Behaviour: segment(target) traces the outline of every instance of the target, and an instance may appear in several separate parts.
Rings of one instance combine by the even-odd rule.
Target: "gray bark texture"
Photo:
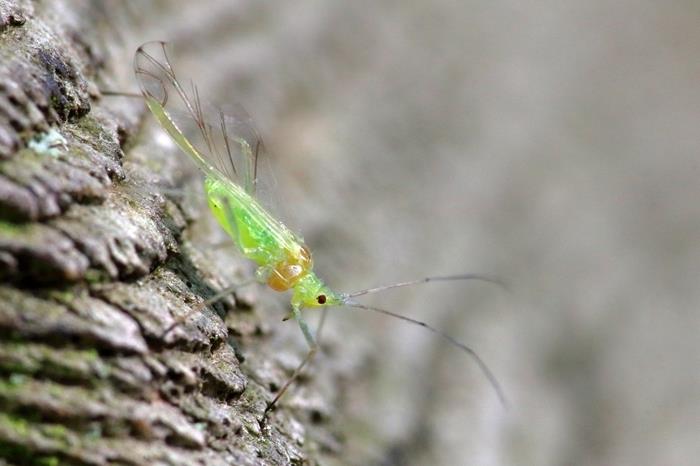
[[[0,3],[0,274],[0,460],[4,464],[134,464],[316,464],[321,450],[332,453],[338,443],[330,427],[330,403],[313,388],[286,399],[262,430],[258,422],[267,403],[289,375],[295,361],[284,363],[274,357],[268,327],[254,303],[254,292],[230,297],[194,316],[165,336],[163,331],[205,297],[243,277],[239,259],[218,250],[214,261],[194,245],[189,230],[191,206],[182,194],[174,148],[154,150],[147,145],[152,133],[140,126],[144,110],[141,100],[100,96],[100,87],[123,88],[134,83],[118,81],[112,67],[130,68],[130,62],[113,63],[106,48],[125,47],[115,26],[124,12],[99,3],[4,1]],[[334,384],[329,371],[325,384]]]

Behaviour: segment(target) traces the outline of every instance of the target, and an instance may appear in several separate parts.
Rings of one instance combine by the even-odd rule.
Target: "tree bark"
[[[122,78],[130,64],[112,62],[111,53],[123,46],[113,25],[115,12],[86,3],[0,1],[0,302],[0,458],[7,464],[316,464],[322,455],[332,458],[340,448],[332,426],[333,400],[341,369],[318,371],[281,404],[263,429],[259,424],[264,408],[297,363],[277,356],[282,339],[269,330],[266,306],[256,304],[256,293],[248,290],[211,306],[165,336],[163,331],[200,301],[251,272],[234,254],[200,247],[211,239],[193,227],[193,218],[202,204],[180,188],[188,181],[186,159],[174,156],[175,149],[154,145],[152,126],[141,127],[144,110],[141,100],[101,96],[100,89],[134,89]]]

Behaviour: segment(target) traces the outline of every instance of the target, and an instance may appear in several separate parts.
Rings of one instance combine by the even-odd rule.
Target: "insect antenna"
[[[462,275],[438,276],[432,276],[410,281],[381,286],[358,291],[344,295],[345,297],[350,298],[383,291],[395,288],[410,286],[436,281],[451,281],[476,280],[490,283],[498,286],[509,292],[509,288],[505,282],[497,277],[481,274],[460,274]]]
[[[373,311],[382,314],[422,327],[436,334],[454,346],[460,349],[469,355],[476,363],[489,382],[496,393],[500,402],[504,408],[508,408],[509,403],[500,384],[495,376],[478,354],[471,348],[460,342],[448,334],[431,326],[425,322],[421,321],[377,307],[366,305],[349,300],[343,306]]]

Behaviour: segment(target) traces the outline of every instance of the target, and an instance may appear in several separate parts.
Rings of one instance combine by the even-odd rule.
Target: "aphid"
[[[382,309],[360,303],[355,299],[361,296],[389,289],[436,281],[447,281],[477,279],[502,285],[498,280],[484,275],[470,274],[428,277],[418,280],[371,288],[351,293],[339,293],[328,287],[314,272],[311,252],[301,238],[276,219],[256,200],[257,166],[258,158],[263,148],[261,141],[247,113],[239,107],[231,114],[216,106],[204,106],[195,85],[186,90],[177,77],[169,59],[165,42],[148,42],[137,49],[134,61],[135,73],[147,105],[161,126],[181,149],[193,159],[205,176],[204,185],[208,203],[215,217],[243,255],[257,264],[256,280],[279,292],[291,290],[291,315],[297,322],[309,347],[307,355],[265,409],[263,420],[318,351],[317,339],[302,316],[302,309],[311,308],[347,307],[374,311],[423,327],[438,335],[468,354],[474,359],[496,392],[503,405],[507,403],[497,380],[475,351],[443,332],[423,322]],[[197,311],[235,291],[241,284],[226,289],[192,309]],[[185,126],[195,125],[196,142],[185,130]],[[188,317],[184,316],[167,330],[169,331]]]

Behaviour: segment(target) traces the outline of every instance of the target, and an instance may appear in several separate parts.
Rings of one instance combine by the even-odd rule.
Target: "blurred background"
[[[434,274],[473,272],[496,274],[511,283],[511,295],[483,283],[433,284],[368,296],[366,302],[430,322],[476,349],[500,380],[512,404],[506,412],[473,361],[427,332],[365,311],[333,310],[326,327],[332,347],[316,365],[353,364],[358,375],[340,396],[345,465],[692,465],[700,458],[700,312],[700,158],[700,4],[696,1],[555,1],[519,2],[437,1],[269,2],[215,0],[141,3],[105,2],[107,10],[128,8],[128,15],[115,15],[113,26],[130,52],[112,60],[123,64],[124,82],[131,82],[131,53],[142,41],[160,39],[174,43],[178,71],[222,102],[241,102],[256,120],[267,145],[272,175],[263,180],[285,222],[303,235],[314,253],[317,271],[336,289],[349,291]],[[296,327],[270,322],[299,343],[288,351],[301,354],[303,343]]]

